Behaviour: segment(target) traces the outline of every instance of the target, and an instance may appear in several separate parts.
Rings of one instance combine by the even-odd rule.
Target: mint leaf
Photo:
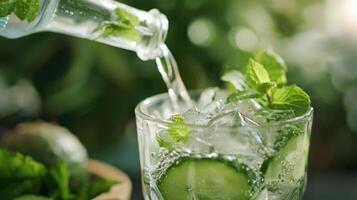
[[[281,88],[276,88],[272,89],[272,94],[271,92],[270,100],[271,102],[270,107],[274,109],[285,110],[293,110],[297,116],[303,114],[307,112],[311,105],[311,101],[308,94],[305,92],[299,87],[295,85],[291,85],[293,86],[289,86]]]
[[[264,66],[267,71],[269,75],[270,80],[276,82],[278,85],[287,83],[286,73],[287,69],[286,63],[284,61],[281,57],[271,50],[265,50],[260,52],[255,56],[255,60]]]
[[[156,137],[157,141],[161,147],[167,148],[170,149],[176,144],[183,141],[188,138],[191,134],[191,133],[187,125],[185,124],[183,115],[177,114],[172,116],[171,116],[170,120],[172,123],[168,125],[167,129],[159,132],[158,133]]]
[[[4,17],[7,16],[13,11],[14,7],[14,0],[1,0],[0,3],[0,17]]]
[[[14,9],[13,11],[19,19],[23,20],[27,20],[28,22],[32,22],[36,17],[36,15],[40,7],[40,3],[39,0],[16,0],[14,5]]]
[[[16,0],[15,4],[14,11],[13,11],[19,19],[24,20],[26,19],[29,8],[25,1],[26,0]]]
[[[31,194],[36,193],[40,189],[42,180],[46,174],[46,169],[42,164],[37,162],[30,157],[29,156],[25,156],[19,153],[12,152],[4,149],[0,149],[0,197],[7,199],[11,199],[19,195],[24,194]]]
[[[244,76],[241,72],[234,70],[224,74],[221,79],[226,82],[230,83],[236,90],[241,91],[248,87],[247,86],[246,81]]]
[[[184,123],[184,117],[183,116],[179,114],[174,114],[176,115],[172,115],[170,119],[172,122],[179,123]]]
[[[40,3],[39,0],[27,0],[28,5],[29,7],[26,18],[28,22],[31,22],[36,19],[37,13],[40,7]]]
[[[104,22],[93,31],[95,32],[101,32],[101,37],[105,37],[103,38],[110,37],[122,37],[136,41],[138,41],[140,40],[140,36],[136,30],[125,24],[123,24],[116,22]]]
[[[167,130],[170,136],[177,142],[182,141],[187,138],[190,134],[189,128],[188,127],[184,122],[184,118],[182,115],[178,114],[171,116],[171,119],[170,119],[173,123],[169,125],[168,129]]]
[[[4,17],[10,15],[13,11],[17,17],[21,20],[28,20],[26,21],[31,22],[35,19],[40,8],[40,0],[1,0],[0,3],[0,17]]]
[[[118,17],[118,21],[106,21],[100,24],[97,28],[92,31],[95,32],[100,32],[102,37],[106,38],[107,37],[121,37],[129,39],[135,41],[140,41],[141,39],[139,32],[136,30],[135,26],[139,24],[139,18],[132,14],[120,8],[116,8],[114,11],[115,15]]]
[[[127,24],[128,26],[133,27],[139,24],[140,20],[139,22],[138,16],[137,18],[136,16],[131,14],[132,13],[129,13],[122,9],[118,8],[117,7],[114,11],[116,15],[117,15],[119,19],[123,24]]]
[[[263,92],[263,93],[267,91],[267,89],[271,87],[273,84],[270,79],[267,71],[264,67],[264,66],[257,62],[252,59],[250,59],[248,65],[247,64],[246,74],[247,80],[250,86],[254,88],[258,91]]]

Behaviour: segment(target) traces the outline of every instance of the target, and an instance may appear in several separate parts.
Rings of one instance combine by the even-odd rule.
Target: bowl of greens
[[[91,199],[98,200],[126,200],[130,198],[131,188],[131,184],[130,180],[126,174],[118,169],[102,162],[89,159],[86,149],[74,135],[67,129],[58,125],[39,121],[19,124],[12,130],[6,132],[0,141],[0,200],[87,200]]]

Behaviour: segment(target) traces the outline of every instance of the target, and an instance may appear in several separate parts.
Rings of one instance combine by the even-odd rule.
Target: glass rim
[[[167,93],[162,93],[147,98],[143,100],[136,106],[135,111],[136,117],[140,117],[145,120],[148,121],[154,122],[165,126],[172,124],[172,122],[167,119],[161,119],[144,112],[142,108],[145,107],[150,107],[153,103],[158,101],[162,99],[169,98]],[[301,115],[288,119],[279,121],[262,123],[260,124],[255,124],[251,123],[250,125],[244,125],[234,126],[220,125],[220,127],[229,128],[253,127],[255,128],[268,127],[280,126],[285,124],[301,122],[305,122],[311,121],[313,116],[314,108],[311,106],[308,111]],[[202,125],[186,123],[187,126],[191,128],[206,128],[209,126],[205,125]],[[194,94],[199,92],[202,90],[192,90],[194,91],[189,91],[190,96],[194,95]]]

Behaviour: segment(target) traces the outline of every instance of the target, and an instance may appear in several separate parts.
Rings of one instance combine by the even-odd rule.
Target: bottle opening
[[[150,23],[150,27],[152,35],[148,35],[147,39],[144,38],[140,44],[139,45],[137,50],[137,54],[141,60],[148,60],[157,58],[162,56],[162,51],[161,47],[164,42],[165,42],[168,30],[169,24],[167,17],[156,9],[153,9],[149,11],[149,12],[152,16],[149,23]]]

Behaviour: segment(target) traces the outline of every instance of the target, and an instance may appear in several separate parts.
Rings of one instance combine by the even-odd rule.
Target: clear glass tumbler
[[[239,126],[202,126],[191,124],[186,125],[190,133],[186,140],[168,148],[162,147],[158,141],[158,135],[173,126],[173,122],[168,120],[173,113],[168,94],[161,94],[147,99],[140,103],[136,109],[137,126],[142,174],[143,193],[146,200],[240,200],[301,200],[306,186],[306,174],[313,113],[312,107],[305,115],[284,121],[268,123],[259,126],[251,124]],[[192,93],[192,100],[199,98],[198,94]]]

